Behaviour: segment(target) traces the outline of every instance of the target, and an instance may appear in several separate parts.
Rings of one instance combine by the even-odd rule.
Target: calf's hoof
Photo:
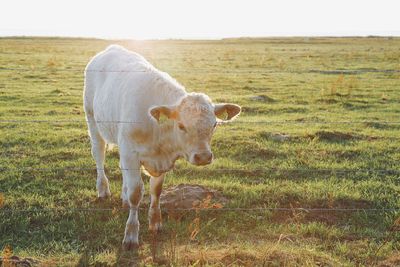
[[[122,244],[124,248],[124,249],[129,250],[137,249],[139,246],[139,240],[138,236],[139,228],[138,222],[137,224],[127,224],[126,227],[124,238]]]
[[[162,226],[161,211],[158,207],[158,209],[154,208],[150,208],[149,213],[149,230],[155,232],[159,232],[162,230]]]
[[[105,197],[96,197],[98,198],[94,201],[97,203],[102,203],[106,202],[107,198]]]
[[[105,199],[111,197],[111,192],[108,190],[107,190],[103,192],[98,192],[98,198],[101,199]]]
[[[106,196],[102,197],[98,196],[95,202],[100,203],[106,202],[109,197]]]
[[[157,223],[149,224],[149,230],[153,232],[157,232],[158,233],[162,231],[162,223],[160,222]]]
[[[137,250],[139,247],[139,243],[136,241],[125,241],[125,238],[122,244],[123,248],[123,249],[128,251],[131,250]]]
[[[108,179],[101,179],[103,180],[98,180],[96,186],[98,193],[98,197],[101,198],[106,198],[111,196],[111,194]]]
[[[130,207],[129,204],[129,202],[128,201],[123,199],[122,202],[122,208],[126,209]]]

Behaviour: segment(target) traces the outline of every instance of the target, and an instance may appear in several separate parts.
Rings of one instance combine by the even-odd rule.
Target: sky
[[[136,39],[214,39],[233,37],[296,36],[364,36],[371,35],[400,36],[400,1],[390,0],[361,1],[355,0],[269,0],[150,0],[21,0],[0,0],[0,36],[58,36]]]

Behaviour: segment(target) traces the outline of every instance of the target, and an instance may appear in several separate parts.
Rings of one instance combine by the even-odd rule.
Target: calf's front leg
[[[161,216],[160,203],[160,196],[162,191],[162,187],[164,179],[165,174],[160,175],[162,176],[156,177],[151,177],[150,180],[150,189],[151,201],[149,211],[149,230],[154,231],[160,231],[162,226]]]
[[[143,195],[144,190],[144,186],[142,180],[140,172],[140,162],[137,154],[133,150],[129,148],[129,145],[124,146],[120,146],[120,155],[121,167],[124,181],[126,189],[126,196],[128,200],[129,208],[129,216],[127,222],[126,221],[125,233],[123,241],[123,246],[127,249],[133,249],[138,247],[139,243],[139,226],[138,213],[139,205]]]

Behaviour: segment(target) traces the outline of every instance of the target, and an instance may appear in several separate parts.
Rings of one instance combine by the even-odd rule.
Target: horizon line
[[[371,34],[349,35],[328,35],[321,34],[303,35],[276,35],[254,36],[243,36],[221,37],[211,38],[213,37],[200,37],[196,38],[190,37],[179,37],[157,38],[147,38],[113,37],[86,36],[72,35],[0,35],[0,39],[13,38],[18,39],[31,38],[46,39],[44,38],[55,39],[90,39],[110,41],[113,40],[145,41],[163,41],[184,40],[213,41],[219,41],[234,39],[266,39],[289,38],[400,38],[400,34],[394,34],[390,35],[384,34]]]

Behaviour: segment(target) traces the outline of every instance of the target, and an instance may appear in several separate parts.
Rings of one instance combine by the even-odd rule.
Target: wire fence
[[[295,73],[302,74],[306,73],[327,74],[349,74],[356,75],[354,74],[377,73],[400,73],[400,70],[396,69],[377,69],[373,68],[355,69],[335,69],[331,70],[327,69],[301,69],[303,70],[295,69],[275,70],[267,69],[263,69],[259,71],[255,71],[251,68],[241,68],[233,70],[213,69],[208,68],[206,69],[194,68],[187,70],[169,68],[168,71],[174,72],[185,73],[215,73],[215,72],[227,74],[232,73],[232,74],[249,73],[259,74],[282,73]],[[32,71],[43,71],[66,72],[96,72],[123,73],[148,72],[148,70],[114,70],[92,69],[87,70],[83,67],[79,68],[64,68],[64,69],[48,67],[30,67],[26,68],[20,67],[0,67],[0,71]]]
[[[392,69],[374,69],[374,68],[358,70],[359,69],[349,70],[342,69],[334,70],[319,70],[315,69],[301,70],[295,70],[291,69],[279,70],[264,69],[259,71],[255,71],[251,69],[223,70],[217,69],[199,69],[193,68],[192,70],[170,69],[167,71],[178,72],[183,74],[208,73],[235,74],[303,74],[307,73],[312,74],[357,75],[369,73],[380,73],[387,74],[400,73],[400,70]],[[296,207],[277,207],[231,208],[223,207],[218,209],[208,208],[204,209],[196,208],[189,208],[163,209],[167,211],[246,211],[272,211],[291,212],[295,211],[308,212],[399,212],[400,208],[318,208]],[[396,175],[400,174],[400,170],[394,169],[374,169],[370,168],[362,169],[326,169],[292,168],[248,169],[240,168],[216,168],[212,169],[202,169],[202,171],[219,172],[239,172],[260,173],[283,172],[322,173],[331,173],[335,174],[346,173],[375,173],[391,175]],[[367,120],[349,121],[297,120],[267,121],[243,121],[239,120],[234,123],[251,124],[327,124],[331,125],[344,124],[348,125],[371,124],[400,124],[400,121],[391,121]],[[0,67],[0,71],[29,72],[41,72],[45,71],[58,72],[73,72],[77,73],[90,72],[131,73],[139,73],[148,72],[148,70],[139,71],[121,70],[83,70],[83,68],[38,68],[34,67],[30,68],[16,67]],[[18,209],[1,208],[0,212],[12,213],[15,212],[98,212],[112,212],[130,210],[127,208],[40,208]],[[0,168],[0,172],[37,171],[87,171],[104,170],[93,167],[86,166],[84,167],[36,167]],[[69,123],[87,123],[87,120],[52,120],[42,119],[30,120],[8,119],[1,119],[0,123],[5,124],[17,124],[40,123],[56,124]],[[138,121],[94,121],[100,124],[104,123],[109,124],[140,124],[146,122]],[[118,168],[119,171],[140,170],[134,169]],[[181,172],[179,169],[172,172]]]
[[[372,120],[338,121],[329,121],[315,120],[311,121],[303,120],[293,120],[271,121],[262,121],[264,120],[257,121],[253,121],[235,120],[234,124],[238,123],[245,124],[334,124],[332,125],[339,124],[371,124],[369,125],[378,124],[400,124],[400,121],[386,121]],[[2,119],[4,120],[0,120],[0,123],[61,123],[88,123],[88,120],[49,120],[45,119],[31,120]],[[137,124],[148,123],[143,121],[107,121],[95,120],[89,122],[93,122],[101,124]],[[232,123],[227,122],[225,123],[221,123],[221,125],[228,125]]]
[[[254,71],[254,69],[248,68],[241,68],[234,70],[213,69],[207,68],[208,69],[192,68],[191,70],[173,69],[167,69],[172,72],[189,73],[215,73],[215,72],[227,74],[232,73],[232,74],[247,73],[263,74],[276,73],[297,73],[302,74],[306,73],[329,74],[352,74],[377,73],[400,73],[400,70],[394,69],[377,69],[373,68],[357,69],[335,69],[331,70],[327,69],[305,69],[301,70],[297,69],[273,70],[269,69],[263,69],[259,71]],[[62,69],[58,68],[34,67],[27,68],[15,67],[0,67],[0,71],[43,71],[66,72],[110,72],[123,73],[148,72],[148,70],[113,70],[93,69],[85,70],[84,67],[80,68],[66,68]]]
[[[195,207],[191,208],[162,208],[162,210],[167,212],[202,211],[206,211],[211,212],[215,211],[220,212],[236,211],[240,212],[253,211],[294,212],[294,211],[301,212],[379,212],[400,212],[400,208],[318,208],[296,207],[270,207],[248,208],[229,208],[225,207],[217,208],[198,208]],[[130,209],[129,207],[125,208],[120,207],[108,208],[73,208],[70,207],[66,208],[40,208],[22,209],[18,209],[0,208],[0,212],[12,213],[15,212],[21,213],[24,212],[28,213],[43,212],[108,212],[129,211]],[[140,207],[139,210],[148,210],[148,208]],[[134,208],[135,210],[138,208]]]
[[[400,170],[394,169],[373,169],[369,168],[359,169],[345,169],[333,168],[327,169],[293,168],[275,168],[255,168],[251,169],[239,168],[205,168],[199,169],[199,171],[218,172],[234,172],[263,173],[280,172],[278,173],[292,172],[319,173],[361,173],[374,173],[391,174],[393,175],[400,174]],[[123,168],[105,169],[93,167],[28,167],[8,168],[0,167],[0,171],[5,172],[32,171],[45,171],[49,172],[58,171],[113,171],[117,170],[122,171],[139,171],[143,169],[139,168]],[[185,171],[184,169],[172,169],[171,172],[179,173]],[[195,171],[195,169],[189,169],[189,171]]]

